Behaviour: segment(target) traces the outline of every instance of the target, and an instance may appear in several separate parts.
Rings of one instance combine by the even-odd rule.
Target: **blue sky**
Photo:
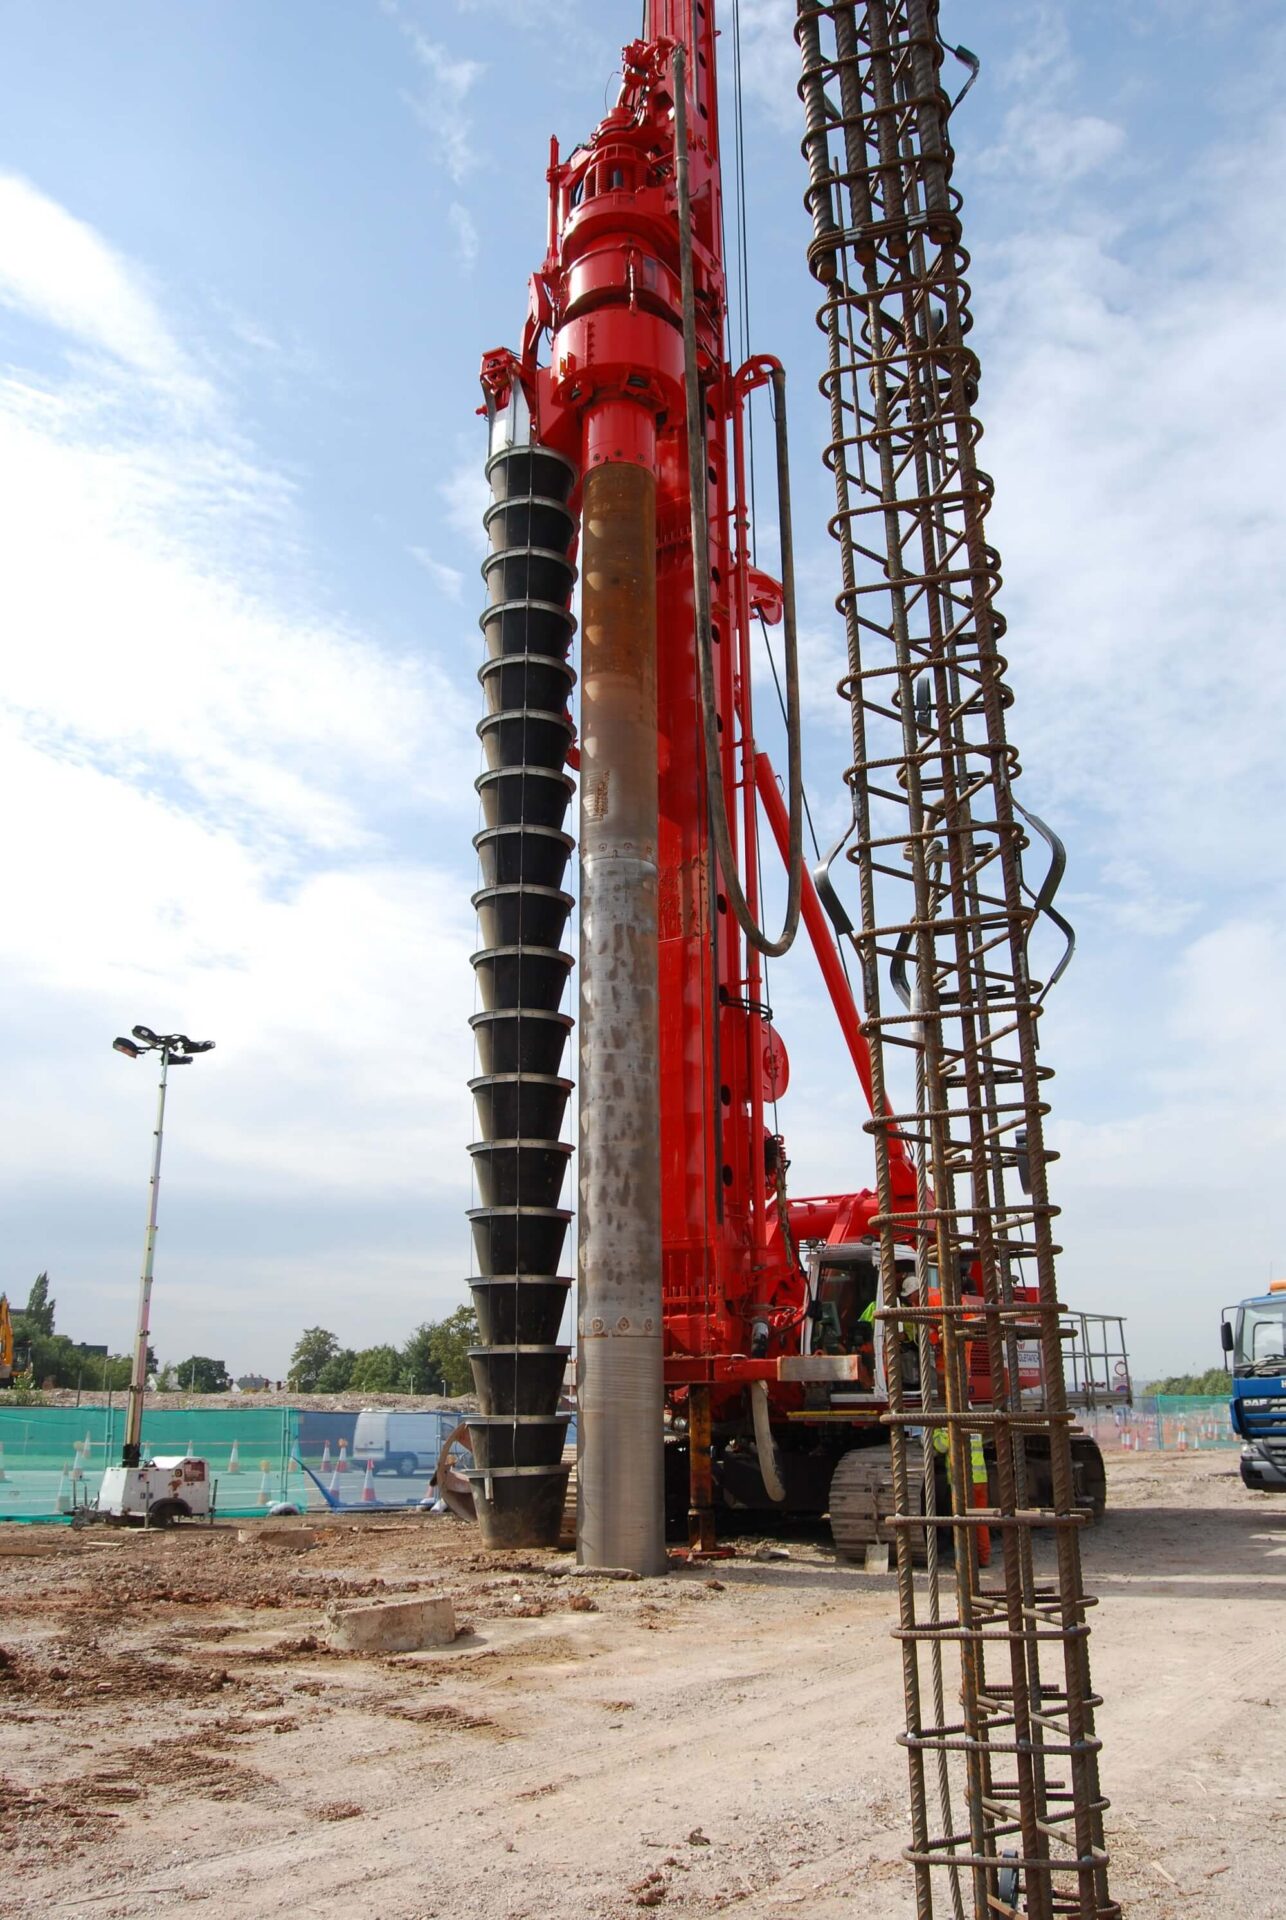
[[[154,1332],[163,1357],[202,1351],[277,1374],[301,1326],[322,1322],[354,1346],[396,1337],[465,1297],[474,854],[482,427],[474,415],[480,352],[516,339],[542,237],[547,136],[573,141],[601,112],[619,44],[638,30],[636,0],[276,0],[276,5],[9,0],[0,99],[0,577],[5,992],[0,1284],[17,1296],[47,1266],[68,1332],[127,1344],[141,1236],[152,1077],[108,1046],[136,1020],[214,1036],[219,1049],[175,1083],[163,1194]],[[944,0],[944,30],[982,55],[983,74],[956,121],[987,434],[1026,800],[1064,833],[1080,953],[1047,1013],[1067,1298],[1126,1314],[1144,1370],[1212,1362],[1219,1305],[1286,1267],[1282,1181],[1282,543],[1280,339],[1286,277],[1273,219],[1284,187],[1286,31],[1271,1]],[[789,364],[809,723],[805,766],[820,830],[837,818],[845,739],[816,375],[789,3],[742,0],[752,341]],[[798,1192],[868,1183],[868,1148],[808,955],[776,968],[771,989],[795,1072],[782,1114]]]

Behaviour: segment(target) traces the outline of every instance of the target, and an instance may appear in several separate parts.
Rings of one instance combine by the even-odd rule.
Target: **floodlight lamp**
[[[136,1045],[132,1040],[122,1037],[118,1037],[112,1042],[114,1050],[132,1058],[139,1058],[143,1049]]]

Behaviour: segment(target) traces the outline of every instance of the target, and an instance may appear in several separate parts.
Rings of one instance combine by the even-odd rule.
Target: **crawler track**
[[[895,1531],[887,1524],[897,1508],[891,1458],[886,1448],[857,1448],[841,1456],[831,1481],[829,1516],[832,1538],[839,1558],[849,1561],[863,1560],[868,1545],[879,1544],[895,1545]],[[913,1538],[913,1557],[918,1563],[923,1557],[923,1541],[917,1534]]]

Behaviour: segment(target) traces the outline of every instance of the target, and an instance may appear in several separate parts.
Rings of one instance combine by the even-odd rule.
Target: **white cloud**
[[[0,863],[5,891],[16,908],[0,931],[0,946],[13,1000],[78,1009],[63,1016],[73,1028],[95,1023],[105,1045],[114,1020],[209,1031],[219,1043],[218,1057],[202,1064],[200,1102],[184,1123],[199,1152],[188,1183],[250,1193],[266,1189],[389,1192],[460,1183],[472,985],[466,961],[474,930],[467,885],[451,872],[376,856],[358,866],[317,868],[282,881],[234,833],[153,793],[86,765],[60,762],[9,735],[0,762],[0,802],[8,818],[37,821],[39,830],[9,836]],[[85,1178],[111,1169],[115,1143],[102,1121],[100,1090],[120,1063],[105,1056],[78,1068],[89,1102],[71,1114],[56,1089],[60,1139]],[[50,1142],[29,1125],[6,1142],[6,1178],[13,1182],[40,1172]],[[27,1115],[49,1112],[48,1090]]]
[[[1117,158],[1127,145],[1124,127],[1097,115],[1061,113],[1036,100],[1011,110],[1006,118],[1001,141],[982,158],[987,171],[1023,169],[1032,182],[1065,185],[1079,180]]]
[[[107,1222],[121,1190],[134,1197],[145,1091],[106,1048],[112,1034],[138,1021],[213,1035],[218,1050],[185,1080],[177,1150],[188,1206],[226,1210],[209,1247],[185,1247],[185,1268],[242,1289],[256,1258],[254,1222],[348,1208],[345,1232],[382,1197],[416,1207],[427,1238],[435,1205],[457,1226],[451,1259],[465,1271],[470,977],[475,690],[428,656],[401,657],[317,603],[296,487],[253,449],[217,389],[199,414],[174,407],[187,367],[145,278],[98,235],[32,189],[23,189],[56,253],[42,269],[11,256],[4,285],[29,318],[93,348],[58,378],[13,368],[0,376],[0,516],[7,529],[0,599],[7,665],[0,697],[0,805],[11,825],[0,846],[0,883],[11,906],[0,932],[11,1065],[3,1185],[21,1229],[10,1242],[46,1247],[72,1321],[78,1294],[88,1323],[120,1264]],[[282,1257],[295,1276],[259,1318],[279,1359],[305,1305],[307,1257]],[[78,1276],[67,1270],[80,1216],[91,1218]],[[63,1171],[52,1208],[41,1187],[55,1164]],[[400,1257],[384,1245],[371,1264],[393,1273]],[[448,1258],[425,1258],[422,1268],[444,1282]]]
[[[172,398],[193,407],[206,406],[212,397],[208,383],[189,365],[143,281],[97,233],[23,179],[11,173],[0,173],[0,303],[55,328],[81,345],[110,355]]]
[[[458,202],[453,202],[449,209],[448,219],[456,242],[457,255],[465,273],[471,272],[477,261],[480,247],[480,239],[476,225],[467,208]]]
[[[457,603],[462,602],[465,576],[461,571],[438,560],[423,547],[414,546],[409,550],[417,563],[421,565],[447,597]]]
[[[1280,1010],[1279,963],[1286,917],[1234,920],[1194,940],[1148,982],[1147,1011],[1133,1021],[1133,1049],[1144,1075],[1139,1097],[1123,1102],[1115,1091],[1115,1060],[1105,1060],[1102,1110],[1093,1117],[1057,1115],[1050,1137],[1062,1153],[1055,1190],[1065,1209],[1065,1293],[1079,1304],[1128,1312],[1135,1346],[1158,1371],[1207,1366],[1215,1359],[1218,1311],[1225,1302],[1259,1289],[1270,1272],[1286,1271],[1286,1208],[1282,1205],[1279,1172],[1286,1141],[1279,1091],[1286,1066],[1286,1024]]]
[[[1018,229],[978,250],[979,316],[987,378],[982,404],[989,426],[983,461],[996,473],[998,504],[990,524],[1007,562],[1004,601],[1020,698],[1015,725],[1033,763],[1127,855],[1170,876],[1158,884],[1184,891],[1192,878],[1241,885],[1276,867],[1276,815],[1286,797],[1279,746],[1286,714],[1277,635],[1286,584],[1286,515],[1277,481],[1286,397],[1260,370],[1270,363],[1286,286],[1286,266],[1262,238],[1256,183],[1286,171],[1286,119],[1261,115],[1253,142],[1199,154],[1153,232],[1125,222],[1110,202],[1068,187],[1054,231]]]
[[[453,0],[457,11],[467,15],[487,13],[503,15],[507,25],[523,28],[531,28],[556,23],[565,23],[567,18],[566,0]]]
[[[848,669],[842,625],[833,619],[827,626],[805,619],[799,622],[797,639],[799,666],[800,709],[805,730],[818,729],[848,734],[850,718],[848,705],[837,697],[837,685]],[[780,714],[777,686],[785,696],[784,652],[781,628],[770,629],[770,642],[777,673],[776,684],[763,637],[756,621],[751,650],[751,676],[757,712],[762,718]]]
[[[799,76],[799,57],[792,33],[797,10],[793,0],[740,0],[740,25],[742,84],[745,96],[765,109],[778,129],[797,138],[801,110],[796,90]],[[734,47],[732,31],[725,31],[719,50],[721,61],[728,63],[730,75]]]
[[[124,771],[139,765],[189,788],[206,807],[234,810],[257,836],[334,848],[361,845],[360,808],[344,789],[400,768],[409,791],[449,801],[446,779],[460,769],[448,728],[465,714],[438,669],[395,661],[335,624],[278,605],[238,573],[236,546],[248,534],[253,581],[253,544],[271,528],[290,535],[291,491],[234,448],[212,440],[126,439],[93,400],[66,389],[47,405],[29,388],[0,388],[0,507],[13,540],[3,589],[9,633],[21,637],[6,674],[4,698],[34,736]],[[418,749],[427,734],[442,730],[442,756],[422,764]]]
[[[1037,8],[1036,30],[1011,49],[1000,70],[1000,83],[1015,96],[1002,121],[999,137],[978,158],[983,171],[1021,176],[1029,190],[1064,189],[1120,157],[1126,148],[1125,127],[1098,114],[1070,110],[1061,97],[1071,90],[1078,71],[1068,17],[1064,9],[1047,3]]]
[[[1062,0],[1036,0],[1035,6],[1028,9],[1028,31],[1014,39],[1007,49],[999,70],[1000,84],[1022,97],[1039,88],[1048,88],[1051,82],[1065,85],[1075,70],[1072,36],[1066,7]]]
[[[468,57],[455,55],[443,44],[430,38],[406,9],[393,0],[382,0],[383,10],[394,19],[412,49],[421,79],[417,92],[404,96],[430,136],[435,155],[453,181],[459,182],[478,166],[480,156],[467,102],[478,80],[487,71],[484,64]]]
[[[439,484],[437,491],[444,504],[447,525],[480,554],[485,546],[483,516],[492,499],[485,475],[485,442],[480,431],[476,446],[462,456]]]
[[[273,356],[279,356],[283,350],[281,342],[275,335],[252,316],[238,312],[229,312],[228,323],[230,330],[241,343],[255,353]]]

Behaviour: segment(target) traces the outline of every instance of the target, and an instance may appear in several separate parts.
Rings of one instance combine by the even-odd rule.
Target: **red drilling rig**
[[[838,1546],[850,1553],[877,1539],[891,1504],[882,1350],[873,1322],[879,1283],[876,1192],[788,1198],[786,1144],[764,1121],[789,1080],[787,1055],[764,998],[762,958],[789,946],[802,913],[854,1068],[872,1102],[870,1055],[836,942],[803,857],[784,371],[769,355],[729,363],[713,5],[657,0],[644,37],[625,48],[619,102],[567,160],[550,150],[548,251],[532,278],[521,351],[488,353],[482,367],[493,441],[489,531],[484,800],[481,980],[491,1004],[474,1022],[488,1071],[475,1084],[487,1136],[472,1149],[484,1205],[475,1209],[486,1329],[504,1298],[507,1336],[478,1352],[479,1383],[499,1425],[484,1442],[491,1471],[484,1521],[540,1503],[548,1538],[561,1466],[555,1392],[564,1356],[554,1346],[566,1285],[552,1277],[566,1220],[558,1205],[571,1150],[557,1143],[570,1086],[557,1075],[568,1020],[557,1012],[569,963],[558,951],[573,901],[560,888],[573,847],[561,829],[572,791],[564,761],[581,769],[581,1262],[593,1269],[601,1207],[621,1240],[618,1186],[630,1188],[637,1217],[610,1257],[660,1277],[660,1297],[641,1303],[632,1271],[610,1334],[582,1311],[581,1340],[629,1340],[663,1375],[671,1439],[663,1457],[670,1524],[687,1507],[693,1544],[713,1546],[715,1504],[830,1515]],[[763,386],[774,394],[783,582],[753,565],[746,464],[747,399]],[[754,736],[750,660],[758,620],[783,627],[791,758],[786,803]],[[640,1485],[649,1432],[615,1433],[619,1408],[607,1405],[611,1455],[625,1463],[626,1485],[598,1495],[618,1520],[659,1505]],[[770,941],[760,928],[759,800],[787,870],[789,903],[783,936]],[[581,741],[572,745],[569,601],[577,520],[582,542]],[[897,1129],[888,1132],[894,1205],[913,1208],[917,1171]],[[1104,1470],[1093,1440],[1076,1442],[1083,1499],[1101,1502]],[[499,1459],[513,1416],[532,1422],[523,1459]],[[987,1356],[980,1341],[970,1356],[975,1395],[987,1398]],[[596,1353],[582,1349],[582,1392],[594,1393]],[[694,367],[701,401],[692,433],[686,397]],[[688,474],[699,464],[707,481],[695,515]],[[914,1294],[913,1234],[906,1232],[904,1274]],[[598,876],[617,883],[618,898],[597,899]],[[618,1534],[609,1561],[637,1554]],[[1023,1384],[1039,1387],[1039,1360],[1030,1358]]]
[[[1014,798],[995,556],[982,533],[991,484],[974,462],[977,387],[942,68],[947,57],[935,0],[796,0],[812,273],[821,290],[840,579],[853,741],[846,854],[861,898],[850,923],[825,862],[805,869],[785,375],[770,355],[730,360],[714,0],[649,0],[613,109],[567,158],[551,144],[547,254],[532,278],[521,344],[482,361],[489,442],[480,859],[474,1232],[479,1323],[470,1484],[487,1545],[554,1545],[564,1516],[564,1310],[566,1039],[578,1041],[577,1542],[582,1565],[663,1571],[666,1521],[710,1552],[718,1507],[825,1514],[845,1555],[896,1545],[919,1914],[931,1914],[930,1870],[946,1867],[957,1914],[968,1883],[977,1913],[1110,1915],[1076,1528],[1103,1499],[1103,1461],[1074,1423],[1064,1381],[1035,1025],[1047,987],[1032,979],[1027,944],[1062,868],[1059,844]],[[785,1142],[766,1122],[790,1074],[764,993],[764,960],[786,952],[803,920],[872,1114],[873,1187],[816,1199],[788,1193]],[[747,472],[747,402],[761,388],[772,394],[782,579],[754,566]],[[759,622],[782,628],[788,761],[784,795],[754,736],[750,648]],[[787,907],[780,935],[761,926],[760,808],[785,866]],[[576,1019],[561,1010],[574,959],[562,944],[574,903],[563,882],[577,851],[580,929]],[[1033,895],[1020,860],[1034,833],[1050,843],[1052,877]],[[572,715],[573,586],[581,586],[577,721]],[[1055,1542],[1053,1579],[1036,1576],[1035,1529]],[[856,954],[862,1013],[840,962],[845,941]],[[961,1677],[944,1688],[943,1649],[956,1648]],[[940,1831],[930,1826],[925,1781],[935,1783]],[[578,784],[578,833],[564,830]]]

